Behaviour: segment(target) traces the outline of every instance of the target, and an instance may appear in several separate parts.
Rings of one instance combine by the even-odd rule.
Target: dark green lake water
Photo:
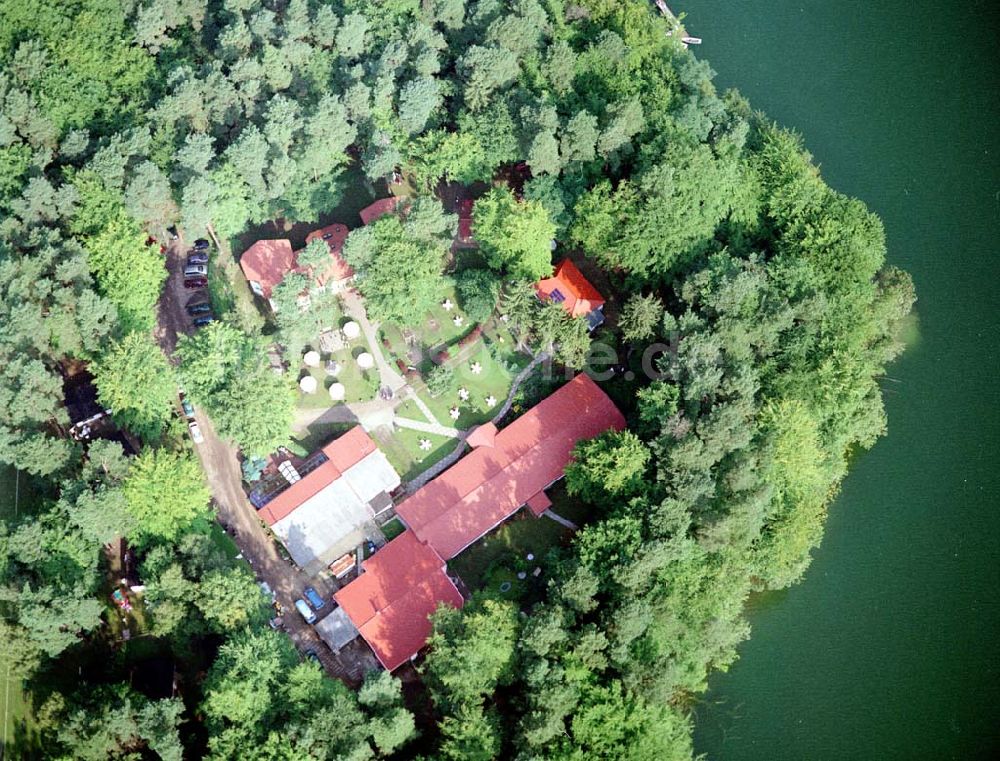
[[[801,132],[830,186],[863,199],[885,221],[891,261],[913,274],[918,292],[918,335],[884,384],[890,435],[857,459],[830,514],[825,540],[803,582],[787,592],[755,598],[749,611],[754,634],[729,674],[716,674],[697,713],[696,747],[713,760],[970,759],[1000,758],[1000,318],[1000,2],[758,0],[674,0],[672,9],[686,12],[688,32],[705,39],[696,53],[713,64],[721,87],[736,86],[772,118]]]

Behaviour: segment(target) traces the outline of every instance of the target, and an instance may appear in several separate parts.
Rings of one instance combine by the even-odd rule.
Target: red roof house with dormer
[[[569,258],[563,260],[556,266],[553,276],[539,281],[535,286],[539,297],[558,303],[573,317],[587,316],[604,309],[605,300],[598,290],[590,283]]]

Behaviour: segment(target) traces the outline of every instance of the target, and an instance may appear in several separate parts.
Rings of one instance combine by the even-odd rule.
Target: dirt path
[[[283,610],[284,628],[300,651],[313,649],[329,674],[353,685],[359,684],[365,672],[374,663],[374,658],[360,639],[336,656],[294,609],[294,600],[301,596],[304,587],[311,584],[328,601],[334,589],[319,578],[308,578],[291,563],[282,559],[243,491],[236,450],[217,435],[208,417],[198,409],[196,417],[204,438],[203,443],[194,447],[204,469],[220,522],[233,537],[243,556],[259,579],[267,582],[274,591]],[[194,295],[198,301],[208,294],[184,290],[182,279],[185,251],[182,241],[174,241],[167,250],[167,268],[170,273],[161,296],[155,337],[164,353],[171,357],[180,335],[191,333],[194,329],[184,307]],[[333,606],[329,603],[323,612],[329,612]]]

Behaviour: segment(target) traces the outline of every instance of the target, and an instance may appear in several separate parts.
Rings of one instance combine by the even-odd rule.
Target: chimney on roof
[[[473,449],[481,447],[493,447],[495,443],[495,438],[497,434],[497,430],[495,426],[491,421],[474,428],[467,438],[467,442]]]

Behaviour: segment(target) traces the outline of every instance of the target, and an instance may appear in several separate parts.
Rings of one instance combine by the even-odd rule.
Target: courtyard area
[[[503,322],[495,317],[479,326],[465,314],[453,287],[443,287],[438,302],[419,323],[403,328],[387,324],[370,324],[361,298],[355,291],[340,295],[340,313],[334,326],[305,347],[297,367],[290,368],[298,384],[296,421],[293,436],[305,453],[337,427],[359,422],[367,428],[405,483],[453,452],[461,433],[491,420],[504,404],[516,376],[531,361],[529,356],[518,351],[513,337]]]

